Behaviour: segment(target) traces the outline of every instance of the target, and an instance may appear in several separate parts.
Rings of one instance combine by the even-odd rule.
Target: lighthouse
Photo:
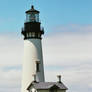
[[[42,44],[41,39],[42,41],[42,35],[44,34],[44,30],[45,29],[41,28],[41,24],[39,20],[39,13],[41,13],[37,10],[33,8],[35,7],[33,5],[30,7],[32,8],[27,11],[26,12],[26,20],[24,24],[24,26],[22,30],[22,32],[21,32],[24,37],[24,51],[23,64],[22,79],[22,92],[27,92],[27,89],[30,83],[34,81],[34,79],[38,82],[43,82],[45,81],[44,74],[43,58],[42,49]]]

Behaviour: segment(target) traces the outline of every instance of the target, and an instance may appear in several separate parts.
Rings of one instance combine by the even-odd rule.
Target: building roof
[[[32,82],[27,89],[28,91],[32,85],[35,89],[41,89],[39,90],[48,89],[55,88],[63,90],[67,90],[68,88],[61,82],[62,83],[56,82]]]
[[[32,12],[39,13],[39,11],[35,10],[33,5],[32,5],[30,10],[26,11],[26,13],[31,13]]]

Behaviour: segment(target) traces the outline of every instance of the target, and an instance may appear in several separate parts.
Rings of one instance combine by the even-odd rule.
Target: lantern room
[[[35,10],[33,5],[30,7],[32,8],[27,11],[26,12],[26,22],[24,24],[24,28],[22,28],[22,32],[20,32],[24,35],[24,39],[28,39],[32,38],[35,39],[33,38],[40,39],[41,39],[42,34],[44,34],[44,28],[41,27],[41,24],[39,20],[39,13],[41,13],[37,10]]]
[[[35,10],[33,5],[32,5],[31,9],[27,11],[26,12],[26,22],[39,22],[39,11]]]

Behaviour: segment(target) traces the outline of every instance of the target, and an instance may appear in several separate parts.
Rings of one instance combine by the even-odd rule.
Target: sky
[[[25,11],[29,9],[30,9],[31,5],[34,4],[35,8],[40,11],[40,18],[42,25],[43,26],[45,30],[45,34],[42,41],[43,51],[44,64],[45,72],[45,77],[46,81],[57,81],[57,75],[60,74],[62,75],[62,80],[69,90],[66,92],[91,92],[92,90],[92,11],[92,0],[32,0],[1,0],[0,5],[0,92],[20,92],[21,88],[22,69],[23,53],[23,37],[21,34],[21,28],[23,27],[25,20]]]

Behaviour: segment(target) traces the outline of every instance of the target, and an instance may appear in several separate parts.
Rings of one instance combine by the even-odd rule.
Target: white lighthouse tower
[[[35,10],[33,5],[30,10],[26,11],[26,22],[24,24],[24,28],[22,29],[22,33],[24,37],[24,54],[23,69],[22,84],[22,92],[27,92],[27,87],[28,87],[30,83],[34,81],[34,76],[35,74],[36,81],[40,82],[44,82],[44,72],[43,61],[42,46],[41,39],[43,38],[41,37],[43,33],[44,35],[44,31],[45,30],[41,29],[40,23],[41,24],[39,21],[39,11]]]

